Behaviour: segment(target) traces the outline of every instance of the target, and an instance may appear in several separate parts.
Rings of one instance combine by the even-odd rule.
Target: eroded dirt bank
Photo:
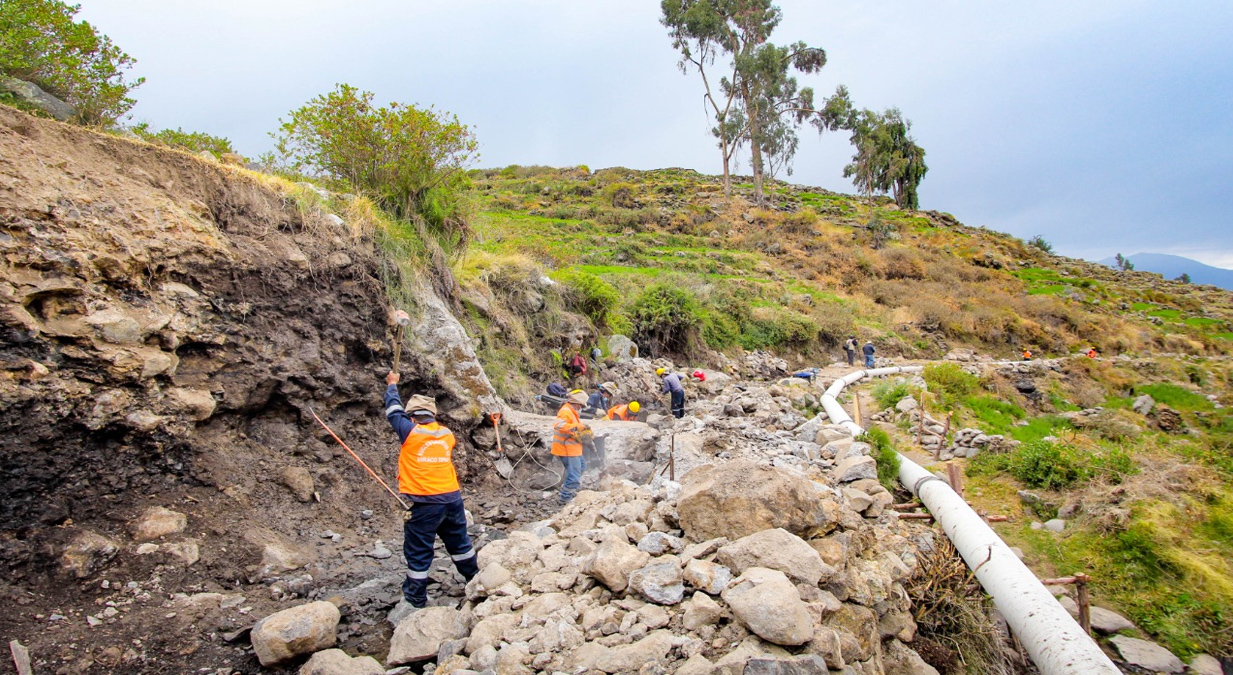
[[[311,405],[375,468],[393,476],[394,446],[380,412],[381,378],[389,367],[391,331],[378,251],[370,236],[297,205],[253,176],[186,155],[31,118],[0,106],[0,570],[0,595],[12,609],[0,615],[0,635],[29,645],[41,672],[188,672],[203,666],[256,670],[255,660],[216,636],[301,597],[344,586],[398,560],[354,556],[374,549],[375,539],[400,531],[398,514],[310,418]],[[436,376],[419,377],[410,358],[403,380],[411,388],[449,395]],[[219,592],[203,606],[176,607],[174,593]],[[137,524],[150,506],[185,515],[147,518],[145,532]],[[445,400],[444,409],[464,409],[461,401]],[[272,575],[286,580],[268,587]]]

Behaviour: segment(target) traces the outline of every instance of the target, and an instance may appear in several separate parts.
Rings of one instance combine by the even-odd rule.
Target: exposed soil
[[[27,644],[40,673],[185,673],[207,668],[256,672],[259,665],[243,641],[227,642],[224,635],[306,597],[327,598],[375,578],[388,580],[346,596],[340,646],[380,655],[390,630],[379,618],[399,598],[401,522],[395,503],[312,420],[310,405],[380,474],[393,476],[397,445],[382,416],[380,396],[390,359],[389,309],[374,242],[297,206],[247,173],[183,154],[33,118],[0,106],[0,552],[0,596],[12,604],[0,617],[0,636]],[[544,516],[551,508],[501,484],[479,489],[470,481],[471,507],[501,526]],[[159,551],[139,554],[130,527],[152,505],[186,514],[187,528],[154,541]],[[71,570],[63,551],[93,533],[109,538],[119,550],[87,553],[87,567]],[[404,368],[404,391],[443,392],[436,377]],[[283,476],[292,467],[312,481],[301,502]],[[200,559],[189,564],[166,551],[196,543]],[[394,554],[382,559],[365,556],[380,539]],[[270,549],[293,553],[293,563],[271,564]],[[464,439],[479,420],[450,420]]]

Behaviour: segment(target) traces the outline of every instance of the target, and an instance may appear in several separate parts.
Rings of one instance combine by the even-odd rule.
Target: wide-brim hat
[[[406,409],[408,412],[413,414],[418,411],[427,411],[435,416],[437,413],[437,407],[434,399],[427,396],[417,394],[412,396],[407,402]]]
[[[612,382],[606,382],[600,385],[600,389],[610,395],[616,396],[617,392],[617,386]]]
[[[567,402],[574,403],[580,405],[584,405],[587,403],[588,397],[584,391],[576,390],[568,395]]]

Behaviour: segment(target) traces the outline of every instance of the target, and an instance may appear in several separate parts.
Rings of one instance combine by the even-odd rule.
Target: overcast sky
[[[952,0],[779,0],[785,18],[772,40],[781,43],[803,40],[828,51],[829,63],[820,74],[799,78],[823,96],[844,83],[859,106],[879,109],[897,105],[912,122],[915,138],[927,150],[928,175],[920,188],[922,207],[950,212],[965,222],[1028,237],[1040,233],[1064,254],[1094,259],[1143,251],[1174,253],[1233,268],[1233,4],[1225,0],[1030,0],[981,2]],[[134,73],[145,77],[133,120],[227,136],[248,156],[267,150],[279,117],[342,81],[377,93],[379,99],[437,105],[474,127],[482,146],[481,167],[526,164],[691,168],[714,174],[720,170],[696,75],[683,76],[653,0],[80,0],[89,20],[138,60]],[[851,154],[846,135],[819,136],[804,129],[792,181],[851,193],[841,170]]]

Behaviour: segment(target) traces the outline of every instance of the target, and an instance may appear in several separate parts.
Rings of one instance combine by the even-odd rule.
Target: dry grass
[[[918,626],[918,633],[913,645],[926,661],[945,673],[1012,675],[1011,656],[998,627],[990,617],[992,603],[983,592],[974,576],[947,538],[937,535],[933,550],[919,550],[917,570],[905,585],[913,603],[913,614]]]

